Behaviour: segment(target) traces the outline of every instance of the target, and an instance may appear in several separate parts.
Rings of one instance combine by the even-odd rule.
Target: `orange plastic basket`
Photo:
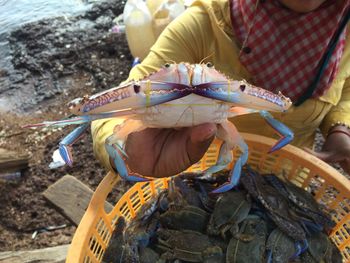
[[[330,236],[341,251],[345,262],[350,262],[350,188],[349,181],[335,169],[317,158],[293,146],[289,145],[274,153],[268,155],[268,151],[276,141],[272,139],[261,136],[249,134],[242,134],[249,147],[249,158],[248,163],[255,169],[263,173],[272,172],[280,173],[284,170],[289,180],[299,186],[305,188],[311,185],[316,194],[316,200],[335,212],[333,218],[337,224]],[[115,184],[119,180],[116,174],[108,173],[98,186],[72,240],[66,262],[70,263],[81,262],[101,262],[105,250],[108,245],[118,217],[122,215],[128,220],[132,219],[143,204],[156,195],[160,189],[167,188],[169,179],[165,178],[143,183],[138,183],[125,193],[111,211],[107,213],[104,208],[104,203]],[[202,171],[215,164],[221,142],[214,141],[202,160],[188,169],[188,171]],[[234,161],[238,156],[238,151],[234,150]],[[233,161],[228,168],[233,168]]]

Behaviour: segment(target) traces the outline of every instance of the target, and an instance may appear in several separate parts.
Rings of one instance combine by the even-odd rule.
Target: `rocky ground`
[[[48,204],[40,194],[50,185],[66,174],[71,174],[94,189],[106,173],[93,156],[90,133],[86,131],[86,136],[75,145],[74,150],[75,165],[71,168],[49,169],[48,165],[60,139],[69,132],[71,128],[55,131],[25,130],[20,127],[25,124],[46,120],[60,119],[69,115],[65,105],[71,99],[112,87],[126,78],[132,61],[124,34],[111,34],[112,20],[123,12],[124,2],[116,0],[100,1],[90,11],[75,17],[61,17],[44,20],[26,25],[11,33],[9,40],[12,54],[13,69],[0,69],[0,147],[31,154],[29,169],[23,171],[21,179],[15,182],[0,182],[0,251],[38,248],[70,243],[75,227]],[[65,229],[42,233],[32,240],[32,234],[37,228],[67,224]],[[118,188],[121,195],[122,188]]]

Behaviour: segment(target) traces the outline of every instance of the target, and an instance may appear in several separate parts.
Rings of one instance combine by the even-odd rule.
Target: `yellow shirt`
[[[240,47],[234,35],[230,20],[229,0],[197,0],[179,17],[166,28],[151,49],[149,54],[142,63],[131,70],[129,79],[140,79],[149,74],[156,71],[167,62],[187,62],[191,63],[212,62],[217,69],[233,79],[245,79],[249,82],[253,78],[241,64],[238,58]],[[338,73],[327,93],[318,99],[309,99],[300,106],[291,108],[288,112],[272,114],[294,131],[295,137],[292,144],[300,147],[304,146],[312,147],[316,130],[320,127],[323,134],[327,133],[332,124],[340,122],[350,125],[350,43],[349,34],[347,34],[346,45],[340,64]],[[105,140],[113,131],[114,126],[121,121],[116,119],[94,121],[92,125],[93,144],[96,157],[102,162],[105,167],[110,168],[109,158],[104,146]],[[265,123],[264,119],[258,114],[251,114],[236,117],[231,120],[239,131],[253,133],[275,138],[278,138],[271,127]]]

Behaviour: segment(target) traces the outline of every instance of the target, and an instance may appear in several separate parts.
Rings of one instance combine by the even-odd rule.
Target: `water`
[[[81,0],[0,0],[0,68],[7,68],[11,67],[10,58],[10,52],[6,38],[10,32],[19,26],[29,22],[33,22],[45,18],[59,16],[67,16],[81,13],[92,6],[85,1]]]

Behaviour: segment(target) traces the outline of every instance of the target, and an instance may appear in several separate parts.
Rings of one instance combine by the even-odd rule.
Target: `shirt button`
[[[248,54],[251,53],[252,49],[249,47],[247,46],[242,49],[244,53]]]

